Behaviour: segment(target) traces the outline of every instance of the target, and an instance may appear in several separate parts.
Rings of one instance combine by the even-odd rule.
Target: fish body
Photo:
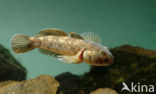
[[[39,48],[42,53],[46,53],[57,56],[59,59],[60,60],[67,63],[80,63],[85,62],[92,65],[101,66],[105,66],[109,65],[113,63],[113,55],[112,55],[107,47],[105,47],[98,43],[85,39],[78,34],[76,33],[71,32],[70,34],[71,34],[70,36],[66,34],[62,31],[57,29],[48,29],[41,31],[37,36],[33,36],[29,37],[24,35],[15,35],[12,40],[12,48],[15,53],[21,53],[26,52],[35,48]],[[94,39],[96,39],[95,37]]]
[[[33,42],[32,43],[31,45],[36,48],[40,48],[56,52],[57,53],[59,53],[65,55],[76,55],[80,50],[84,48],[89,49],[97,50],[97,52],[100,48],[97,45],[92,42],[80,39],[75,39],[71,37],[67,36],[63,37],[65,36],[56,36],[50,35],[52,36],[46,36],[36,37],[32,37],[29,39]]]

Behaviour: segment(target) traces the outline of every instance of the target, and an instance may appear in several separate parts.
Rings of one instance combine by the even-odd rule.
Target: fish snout
[[[110,55],[112,56],[108,56],[109,61],[110,60],[114,60],[114,56]]]
[[[112,64],[114,63],[114,57],[111,55],[107,57],[107,64],[111,65]]]

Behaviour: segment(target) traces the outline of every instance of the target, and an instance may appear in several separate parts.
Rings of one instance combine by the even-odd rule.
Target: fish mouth
[[[110,65],[114,63],[114,59],[110,60],[109,61],[108,63],[110,64]]]
[[[106,61],[100,64],[95,64],[93,65],[100,66],[108,66],[113,64],[114,63],[114,59],[109,59],[111,60],[108,59],[106,60],[104,60]]]
[[[110,65],[114,63],[114,59],[115,58],[111,57],[107,59],[106,62],[106,63]]]

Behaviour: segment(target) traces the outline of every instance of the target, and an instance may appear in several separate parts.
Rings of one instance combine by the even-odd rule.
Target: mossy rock
[[[13,80],[19,81],[27,79],[26,78],[26,74],[27,72],[25,68],[12,56],[8,50],[1,45],[0,46],[0,81]]]

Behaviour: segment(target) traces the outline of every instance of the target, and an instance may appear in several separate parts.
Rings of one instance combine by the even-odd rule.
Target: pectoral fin
[[[69,56],[61,55],[57,57],[59,57],[58,61],[59,60],[64,63],[70,64],[73,63],[78,64],[83,62],[83,54],[86,49],[85,47],[84,49],[82,49],[74,56]]]
[[[45,30],[41,30],[38,34],[38,36],[46,36],[50,35],[61,36],[68,36],[65,32],[59,29],[43,29]]]

